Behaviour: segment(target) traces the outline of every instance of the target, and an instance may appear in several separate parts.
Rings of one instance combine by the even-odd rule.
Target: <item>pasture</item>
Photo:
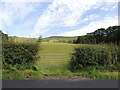
[[[40,45],[41,49],[39,53],[38,54],[40,57],[40,59],[37,63],[37,67],[39,65],[43,67],[47,67],[45,68],[50,67],[56,67],[61,68],[62,66],[62,68],[67,66],[68,64],[69,59],[70,61],[70,53],[72,53],[74,48],[78,46],[77,44],[62,43],[58,43],[46,42],[42,42]]]

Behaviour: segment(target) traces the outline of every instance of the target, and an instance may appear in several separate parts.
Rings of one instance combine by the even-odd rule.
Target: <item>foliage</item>
[[[3,33],[0,29],[0,40],[2,37],[2,43],[6,42],[7,40],[8,42],[8,35]]]
[[[113,26],[111,27],[111,26],[106,29],[102,28],[101,28],[91,33],[87,33],[87,35],[81,36],[78,37],[76,41],[76,44],[90,44],[88,43],[92,44],[107,43],[113,43],[119,45],[120,39],[120,26]]]
[[[83,69],[87,67],[94,66],[104,66],[102,67],[108,66],[112,66],[112,64],[115,68],[116,67],[118,66],[120,61],[119,62],[119,58],[118,60],[119,54],[120,52],[117,46],[100,45],[99,45],[85,45],[87,46],[82,46],[78,48],[75,48],[73,53],[72,54],[71,61],[69,62],[70,66],[70,69],[74,71],[74,70],[78,70]]]
[[[27,66],[32,63],[34,63],[37,59],[36,55],[39,49],[39,45],[35,42],[21,42],[9,41],[5,43],[3,43],[3,67],[5,68],[9,66],[7,65],[11,65],[13,66],[18,64],[22,66],[22,65],[25,66],[23,65]]]

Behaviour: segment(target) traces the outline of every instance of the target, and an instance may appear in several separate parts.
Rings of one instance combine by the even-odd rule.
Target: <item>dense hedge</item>
[[[100,45],[99,45],[86,45],[82,46],[78,47],[80,48],[75,48],[73,53],[72,54],[71,60],[70,63],[69,61],[71,70],[76,70],[83,69],[87,67],[94,66],[112,66],[110,65],[118,66],[120,61],[119,59],[120,57],[120,51],[117,46]]]
[[[35,42],[21,42],[9,41],[5,43],[3,43],[3,68],[4,68],[9,65],[13,66],[18,64],[21,65],[28,65],[35,62],[37,59],[36,53],[37,54],[39,49],[39,45]]]

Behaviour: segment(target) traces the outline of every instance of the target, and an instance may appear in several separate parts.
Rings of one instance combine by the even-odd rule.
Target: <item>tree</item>
[[[37,42],[42,42],[42,36],[40,35]]]
[[[119,45],[120,43],[120,26],[111,26],[106,29],[104,28],[97,29],[96,31],[89,33],[86,34],[88,35],[80,36],[78,37],[76,41],[76,44],[81,44],[79,43],[84,44],[93,44],[106,43],[110,44],[111,43]]]
[[[81,42],[81,36],[78,36],[77,41],[76,39],[76,44],[82,43]]]

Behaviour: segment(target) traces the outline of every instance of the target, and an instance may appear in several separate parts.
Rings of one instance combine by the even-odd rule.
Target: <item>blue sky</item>
[[[0,5],[0,28],[3,32],[8,34],[11,36],[15,36],[32,38],[36,38],[40,36],[41,34],[43,37],[54,36],[77,36],[84,35],[87,33],[92,32],[98,29],[99,28],[106,28],[110,26],[118,25],[118,1],[120,0],[58,0],[51,0],[47,1],[43,0],[35,0],[34,2],[29,0],[1,0]]]

